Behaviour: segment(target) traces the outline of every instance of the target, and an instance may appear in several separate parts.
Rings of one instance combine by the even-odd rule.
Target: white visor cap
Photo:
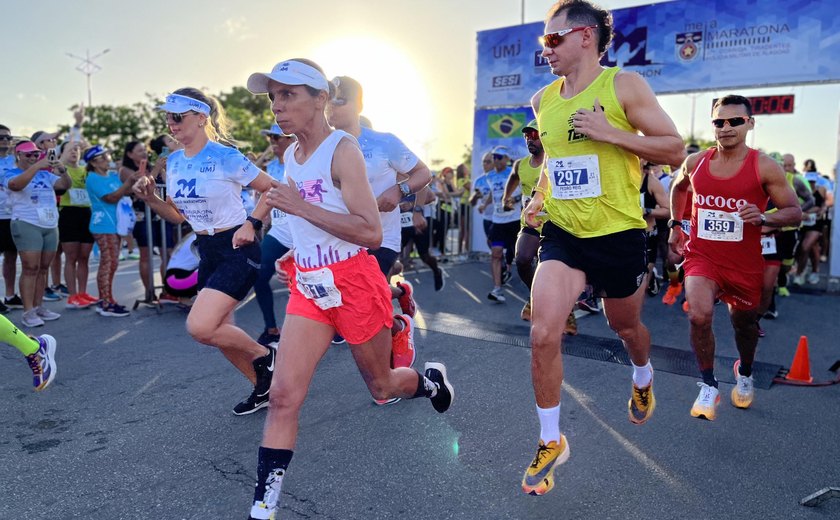
[[[171,94],[166,97],[165,103],[156,107],[157,110],[173,113],[183,114],[190,111],[194,111],[209,116],[211,111],[210,106],[205,103],[187,96],[176,94]]]
[[[328,81],[324,75],[315,68],[301,62],[293,60],[277,63],[270,73],[254,73],[249,76],[247,83],[247,89],[254,94],[261,94],[268,93],[268,86],[270,81],[274,81],[288,85],[306,85],[319,90],[330,91]]]

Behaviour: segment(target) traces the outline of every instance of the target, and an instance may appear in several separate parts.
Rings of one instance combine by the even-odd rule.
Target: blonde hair
[[[204,125],[204,130],[207,136],[210,140],[231,146],[235,146],[235,142],[230,133],[229,123],[222,105],[215,97],[208,95],[198,89],[190,87],[185,87],[172,92],[175,94],[183,95],[207,104],[211,109],[209,117],[210,125]]]

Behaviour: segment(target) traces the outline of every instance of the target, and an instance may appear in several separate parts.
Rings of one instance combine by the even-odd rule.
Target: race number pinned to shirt
[[[334,277],[332,271],[327,267],[312,271],[297,271],[296,282],[298,290],[308,299],[312,301],[322,310],[338,307],[342,305],[341,293],[335,285]]]
[[[278,225],[283,224],[287,216],[285,212],[276,208],[271,208],[271,220],[273,225]]]
[[[761,237],[761,241],[762,255],[771,255],[777,253],[776,241],[775,236],[771,235],[766,235]]]
[[[599,160],[597,155],[583,155],[562,158],[548,159],[547,164],[547,172],[552,188],[552,195],[555,199],[568,200],[597,197],[602,194],[600,180]]]
[[[407,228],[413,226],[413,216],[412,212],[400,212],[400,220],[401,228]]]
[[[72,188],[68,190],[70,200],[71,205],[83,206],[85,205],[88,206],[91,204],[90,199],[88,193],[86,189]]]
[[[697,237],[704,239],[714,241],[736,242],[743,240],[743,220],[735,213],[697,208]]]
[[[817,222],[817,213],[803,213],[802,224],[804,226],[815,226]]]
[[[38,220],[40,227],[51,228],[56,227],[58,223],[58,211],[56,207],[37,207]]]

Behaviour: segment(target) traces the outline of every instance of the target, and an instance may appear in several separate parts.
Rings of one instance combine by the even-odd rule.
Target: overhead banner
[[[604,66],[617,66],[640,73],[658,94],[840,81],[840,21],[835,0],[718,0],[698,1],[679,0],[670,2],[613,10],[615,34],[612,44],[602,60]],[[516,106],[529,104],[531,95],[554,79],[545,60],[541,56],[542,48],[537,41],[545,26],[541,22],[478,32],[478,54],[476,107]]]

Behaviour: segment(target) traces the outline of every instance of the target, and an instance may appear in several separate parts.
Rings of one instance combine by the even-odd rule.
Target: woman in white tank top
[[[438,412],[447,411],[454,394],[442,363],[426,363],[425,376],[410,368],[390,368],[392,310],[390,289],[374,258],[366,250],[381,246],[382,230],[377,204],[366,174],[364,158],[354,137],[329,127],[324,111],[335,89],[320,68],[309,60],[296,59],[278,63],[270,73],[255,73],[247,80],[251,93],[268,93],[277,124],[287,132],[296,135],[298,141],[285,152],[286,183],[275,187],[264,197],[271,206],[287,212],[295,248],[278,262],[278,271],[290,280],[290,297],[281,334],[270,405],[259,454],[257,481],[251,515],[253,519],[271,519],[277,510],[283,477],[293,454],[298,428],[298,416],[315,370],[336,332],[345,337],[362,375],[374,399],[428,397]]]

